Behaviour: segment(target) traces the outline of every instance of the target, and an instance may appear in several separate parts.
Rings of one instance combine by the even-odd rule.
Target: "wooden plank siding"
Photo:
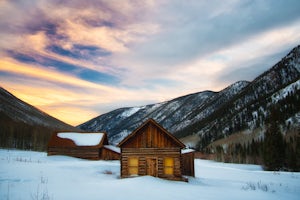
[[[194,177],[195,176],[194,163],[194,152],[192,152],[188,153],[182,154],[182,173],[183,175],[192,176]]]
[[[138,132],[138,134],[130,135],[130,137],[127,141],[122,144],[118,145],[123,147],[121,148],[158,148],[175,147],[175,148],[179,146],[180,148],[186,147],[185,146],[179,141],[174,142],[173,139],[174,135],[172,138],[169,134],[165,134],[165,131],[161,130],[160,128],[155,126],[155,125],[150,123],[141,128]],[[181,144],[180,146],[178,144],[180,142]]]
[[[100,158],[100,153],[101,149],[96,148],[84,147],[49,147],[48,150],[48,156],[55,155],[63,155],[75,157],[80,158],[95,160],[99,160]]]
[[[120,153],[113,151],[109,149],[104,146],[103,148],[102,146],[100,159],[107,160],[119,160],[120,158]]]

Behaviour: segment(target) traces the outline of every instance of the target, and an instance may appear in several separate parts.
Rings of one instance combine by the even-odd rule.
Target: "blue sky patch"
[[[79,77],[85,80],[90,81],[96,83],[102,83],[110,85],[112,85],[116,84],[120,82],[118,78],[109,74],[103,73],[93,70],[88,69],[84,69],[79,73]]]
[[[49,46],[46,48],[47,50],[57,54],[60,55],[77,59],[89,59],[92,57],[101,57],[111,55],[111,53],[103,49],[96,46],[88,45],[84,45],[76,44],[70,49],[65,49],[60,46],[56,45],[53,45]]]
[[[112,75],[83,67],[84,66],[74,65],[69,63],[38,55],[30,56],[26,54],[21,53],[14,51],[7,51],[8,54],[15,59],[21,62],[25,63],[36,64],[42,66],[46,68],[54,68],[58,71],[62,72],[66,72],[70,74],[73,74],[82,79],[88,81],[98,83],[106,84],[110,85],[119,83],[119,79],[116,77]],[[60,49],[56,49],[57,51],[62,52],[66,54],[68,54],[68,52],[64,52],[64,50]],[[91,49],[94,47],[90,47]]]
[[[57,45],[50,45],[52,46],[48,46],[46,49],[54,53],[64,56],[75,58],[79,58],[81,56],[79,55],[75,52],[73,52],[69,50],[67,50]]]
[[[31,63],[36,62],[36,59],[32,56],[21,53],[11,50],[7,50],[6,53],[10,56],[14,58],[15,60],[26,63]]]

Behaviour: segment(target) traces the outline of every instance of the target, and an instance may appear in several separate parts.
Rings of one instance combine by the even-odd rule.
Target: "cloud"
[[[117,3],[113,1],[74,1],[70,2],[52,1],[42,1],[36,2],[2,1],[3,6],[1,10],[3,16],[9,16],[11,12],[15,14],[7,20],[0,20],[1,33],[2,39],[0,43],[0,53],[15,52],[22,56],[25,59],[35,56],[35,60],[42,58],[43,61],[48,60],[62,71],[66,67],[72,71],[74,66],[91,69],[95,73],[90,73],[91,71],[84,70],[80,76],[87,79],[91,76],[91,81],[104,80],[95,78],[97,74],[101,77],[108,77],[103,79],[108,82],[112,79],[117,79],[116,75],[121,76],[124,68],[111,65],[112,54],[128,51],[128,44],[143,40],[144,36],[156,31],[157,26],[143,21],[144,16],[149,8],[154,7],[153,3],[146,1],[142,3],[139,1],[123,1]]]
[[[95,56],[103,57],[111,55],[111,52],[109,52],[97,46],[93,45],[87,45],[77,44],[73,44],[71,48],[65,48],[61,46],[54,44],[46,47],[46,50],[53,52],[53,53],[69,57],[75,59],[80,59],[89,60],[87,59],[92,58]]]
[[[217,0],[207,1],[192,0],[187,2],[176,0],[153,1],[127,0],[123,1],[115,0],[83,0],[64,1],[56,0],[24,1],[18,0],[14,1],[2,0],[0,4],[0,78],[3,86],[22,98],[48,112],[73,124],[81,122],[92,116],[120,107],[146,104],[170,99],[182,95],[203,90],[220,90],[237,80],[244,79],[250,80],[263,71],[299,42],[300,36],[300,4],[298,0],[258,1],[244,1],[232,0],[221,2]]]
[[[17,61],[10,58],[3,58],[0,62],[0,72],[1,86],[8,90],[21,99],[56,117],[74,125],[77,125],[95,116],[100,113],[104,113],[122,106],[128,106],[141,105],[155,101],[158,98],[156,92],[150,92],[145,89],[138,90],[139,94],[138,96],[136,91],[128,89],[124,89],[111,86],[102,85],[87,81],[71,75],[67,73],[58,72],[54,69],[35,66]]]
[[[200,1],[191,1],[188,3],[184,2],[170,3],[163,9],[158,17],[163,18],[160,22],[162,29],[162,33],[148,38],[147,42],[136,46],[132,49],[135,53],[133,59],[158,65],[167,65],[171,66],[179,63],[183,63],[204,55],[212,53],[229,45],[234,45],[243,41],[255,34],[286,25],[296,20],[299,20],[299,16],[300,1],[289,1],[289,4],[285,1],[228,1],[224,2],[216,1],[209,1],[197,3]],[[168,18],[164,20],[164,16],[172,16],[172,18]]]
[[[23,64],[25,63],[19,63],[14,61],[9,58],[4,59],[3,57],[0,63],[0,70],[6,72],[16,74],[21,74],[25,76],[36,78],[47,81],[52,81],[52,82],[68,84],[73,85],[89,87],[94,88],[100,88],[106,90],[110,90],[108,87],[86,81],[70,76],[69,76],[65,73],[58,72],[50,68],[51,69],[45,69],[41,67],[39,67]]]
[[[20,62],[27,63],[33,65],[45,66],[43,67],[54,69],[59,72],[59,71],[75,75],[79,77],[84,80],[97,83],[110,85],[115,84],[119,81],[118,80],[117,78],[109,74],[100,72],[93,69],[86,68],[83,66],[74,65],[67,62],[62,61],[50,58],[43,56],[37,54],[37,55],[33,54],[29,55],[12,51],[7,51],[7,54],[11,57]]]
[[[278,48],[282,48],[286,49],[291,48],[299,42],[299,33],[298,28],[300,16],[298,10],[300,7],[299,1],[256,1],[230,1],[222,2],[216,1],[198,2],[200,1],[178,2],[174,3],[174,1],[157,11],[161,14],[154,15],[154,20],[156,20],[155,16],[158,16],[159,26],[162,29],[156,34],[150,35],[147,41],[133,45],[128,53],[117,55],[114,64],[121,63],[128,67],[123,80],[124,85],[133,85],[138,82],[141,86],[145,87],[149,84],[158,84],[154,81],[152,82],[144,80],[155,80],[153,77],[170,81],[176,80],[184,86],[188,84],[187,88],[197,84],[199,89],[206,85],[211,89],[221,89],[226,86],[224,82],[219,81],[215,84],[211,84],[216,81],[216,76],[223,77],[218,73],[226,73],[234,68],[238,69],[246,66],[248,62],[264,57],[266,59],[271,58],[264,56],[265,52],[278,55]],[[245,77],[249,80],[253,79],[255,75],[271,66],[267,62],[263,63],[264,69],[256,68],[256,73],[252,73]],[[214,72],[208,77],[206,73],[208,71]],[[222,58],[217,61],[212,59],[217,57]],[[232,50],[231,52],[223,53],[227,50]]]
[[[300,22],[296,22],[291,25],[284,26],[279,28],[269,30],[256,35],[243,42],[229,48],[220,51],[215,54],[228,59],[222,61],[226,67],[215,76],[217,83],[229,84],[235,81],[243,80],[247,80],[251,81],[260,74],[267,70],[281,60],[290,50],[296,46],[298,41],[300,41]]]
[[[76,125],[84,121],[96,116],[96,114],[104,110],[96,110],[92,107],[96,105],[106,104],[113,101],[117,98],[117,94],[121,94],[123,92],[118,89],[91,83],[66,74],[58,73],[54,71],[50,70],[41,69],[24,65],[24,64],[1,61],[0,66],[0,76],[2,81],[1,86],[5,88],[21,99],[56,117],[74,125]],[[104,97],[110,97],[108,99]]]

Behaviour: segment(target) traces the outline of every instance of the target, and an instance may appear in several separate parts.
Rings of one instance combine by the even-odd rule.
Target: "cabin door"
[[[147,175],[148,175],[152,176],[157,177],[157,159],[155,158],[147,158]]]

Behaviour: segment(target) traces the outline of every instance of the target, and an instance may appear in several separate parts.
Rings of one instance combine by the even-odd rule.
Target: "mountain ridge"
[[[9,115],[9,117],[16,119],[14,120],[22,121],[29,124],[33,125],[34,124],[38,124],[46,126],[52,126],[54,125],[49,123],[51,123],[60,122],[59,126],[72,126],[60,120],[35,107],[30,104],[29,104],[18,98],[2,87],[0,85],[0,99],[1,97],[0,111],[5,112]],[[47,119],[49,124],[45,124],[43,120]],[[16,103],[21,106],[12,105]],[[20,115],[15,115],[18,114]]]
[[[49,115],[43,111],[29,104],[18,98],[0,86],[0,147],[7,148],[12,148],[33,150],[46,151],[48,141],[53,132],[60,131],[79,131],[80,129],[72,126],[61,121]]]
[[[258,127],[264,127],[269,110],[272,103],[269,102],[272,95],[300,79],[300,45],[291,50],[288,54],[272,67],[257,77],[252,81],[239,81],[218,92],[206,91],[185,95],[171,100],[159,103],[136,107],[120,108],[99,116],[80,125],[78,127],[85,130],[94,131],[98,131],[103,130],[107,132],[110,142],[116,144],[148,118],[153,118],[165,128],[176,136],[180,138],[193,135],[198,135],[201,142],[196,146],[200,150],[204,148],[210,143],[239,131],[246,130],[251,131]],[[296,95],[300,89],[298,87],[293,90]],[[255,120],[253,113],[257,113]]]

